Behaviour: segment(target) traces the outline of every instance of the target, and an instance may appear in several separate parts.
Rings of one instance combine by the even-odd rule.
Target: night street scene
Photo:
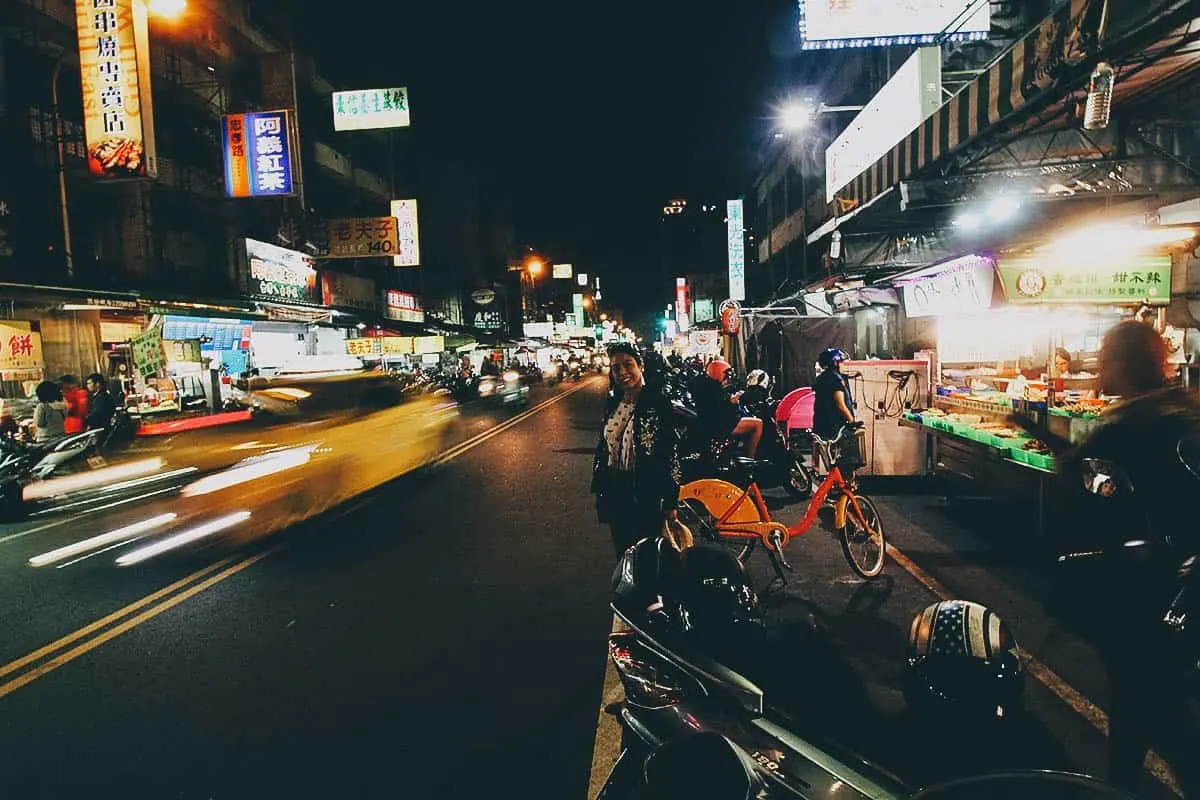
[[[544,3],[302,3],[287,0],[0,0],[0,649],[0,800],[452,799],[647,800],[1200,800],[1200,398],[1200,0],[760,0],[567,6]]]

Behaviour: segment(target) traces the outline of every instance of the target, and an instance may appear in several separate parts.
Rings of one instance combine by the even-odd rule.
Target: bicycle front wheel
[[[886,541],[882,520],[873,501],[862,495],[853,495],[862,514],[861,520],[854,510],[854,502],[848,503],[845,516],[845,522],[838,532],[844,554],[852,569],[860,576],[866,579],[874,578],[882,572],[886,555]]]

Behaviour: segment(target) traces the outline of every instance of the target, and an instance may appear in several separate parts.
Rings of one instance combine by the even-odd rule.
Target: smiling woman
[[[642,538],[659,536],[665,519],[675,519],[680,474],[676,444],[666,400],[660,393],[645,387],[642,356],[631,344],[617,344],[609,348],[611,379],[614,387],[605,411],[603,429],[594,454],[592,489],[596,496],[598,518],[610,526],[614,550],[618,556]]]

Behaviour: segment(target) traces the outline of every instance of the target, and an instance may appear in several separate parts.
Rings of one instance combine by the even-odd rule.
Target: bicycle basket
[[[866,439],[864,430],[859,428],[845,431],[833,448],[834,461],[843,472],[851,472],[861,468],[866,465]]]

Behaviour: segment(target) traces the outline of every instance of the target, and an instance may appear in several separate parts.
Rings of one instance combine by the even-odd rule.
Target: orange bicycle
[[[854,572],[866,579],[877,577],[883,569],[886,553],[886,542],[882,522],[874,502],[858,492],[853,472],[861,466],[862,441],[858,429],[848,426],[833,440],[825,440],[812,433],[814,458],[824,462],[828,472],[809,502],[804,517],[790,528],[772,519],[753,475],[753,461],[740,460],[749,471],[749,483],[744,489],[721,479],[703,479],[690,482],[681,487],[679,512],[682,520],[695,531],[713,540],[742,540],[746,542],[737,558],[744,563],[759,542],[765,547],[779,582],[787,583],[782,568],[793,570],[783,553],[790,540],[809,531],[828,497],[832,501],[835,530],[839,537],[844,554]]]

